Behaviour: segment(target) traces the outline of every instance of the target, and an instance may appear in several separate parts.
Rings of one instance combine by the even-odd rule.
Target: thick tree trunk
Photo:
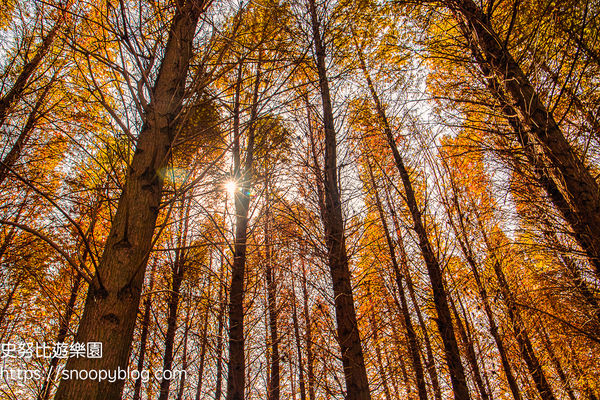
[[[445,4],[464,19],[462,27],[468,39],[477,46],[482,57],[476,57],[476,62],[481,66],[483,71],[490,71],[499,82],[507,98],[500,100],[509,104],[516,114],[508,115],[518,119],[525,129],[524,134],[531,136],[530,141],[539,152],[539,159],[551,186],[560,193],[552,193],[550,188],[546,188],[551,199],[559,195],[564,199],[563,205],[557,207],[571,227],[580,246],[587,254],[598,275],[600,275],[600,187],[588,168],[577,155],[567,140],[551,113],[544,105],[530,82],[498,36],[482,11],[472,0],[446,0]],[[494,96],[499,97],[498,91],[491,91]]]
[[[126,369],[130,351],[143,281],[162,195],[163,180],[158,172],[166,165],[175,135],[175,125],[182,103],[189,64],[192,54],[192,42],[200,14],[204,5],[203,1],[188,0],[177,3],[164,55],[152,92],[152,101],[149,105],[124,187],[99,266],[88,292],[84,310],[75,340],[80,343],[99,342],[103,344],[102,358],[70,358],[65,367],[69,370],[109,370]],[[125,381],[120,379],[114,382],[70,379],[61,381],[54,400],[71,400],[85,395],[89,400],[119,400]]]
[[[341,349],[346,387],[346,395],[349,400],[371,400],[368,381],[354,304],[344,233],[344,223],[342,214],[340,194],[338,187],[336,137],[328,80],[326,70],[325,52],[322,41],[315,0],[309,0],[313,39],[322,102],[325,137],[325,160],[324,183],[325,205],[323,219],[325,227],[325,239],[328,251],[328,260],[332,279],[336,314],[337,330],[337,339]]]

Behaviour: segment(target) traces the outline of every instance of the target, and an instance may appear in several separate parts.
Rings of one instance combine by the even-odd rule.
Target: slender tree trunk
[[[140,336],[139,352],[137,366],[138,375],[141,376],[142,371],[144,370],[144,366],[146,351],[146,347],[150,326],[150,321],[152,305],[152,293],[154,286],[155,274],[157,265],[157,261],[154,261],[150,274],[150,279],[148,289],[144,303],[144,311],[141,324],[142,330]],[[135,380],[133,400],[140,400],[141,396],[142,379]]]
[[[174,344],[177,327],[178,314],[177,314],[179,303],[181,286],[184,278],[185,266],[187,262],[182,249],[177,249],[174,264],[172,267],[172,285],[168,305],[168,310],[167,329],[165,337],[165,346],[162,371],[170,371],[172,367],[174,352]],[[171,379],[163,378],[160,385],[160,390],[158,400],[168,400],[170,388]]]
[[[409,352],[411,357],[419,399],[424,400],[428,399],[423,367],[421,361],[419,349],[419,345],[410,314],[403,285],[403,275],[398,264],[395,249],[384,213],[382,204],[376,184],[371,165],[369,159],[366,160],[376,205],[390,255],[391,264],[394,272],[394,276],[400,300],[399,308],[403,318],[409,344]],[[405,263],[403,267],[405,271],[408,269]]]
[[[512,370],[504,344],[500,336],[496,322],[490,303],[489,296],[481,278],[479,271],[479,267],[475,259],[471,245],[467,235],[467,229],[464,222],[464,217],[458,196],[457,188],[451,174],[449,174],[450,181],[453,192],[452,200],[457,212],[459,227],[456,226],[448,205],[447,205],[449,220],[458,240],[462,252],[465,257],[473,275],[481,299],[483,304],[483,308],[489,323],[490,331],[498,350],[504,372],[514,400],[523,400],[516,380]]]
[[[177,396],[177,400],[183,400],[183,396],[186,384],[187,373],[188,363],[188,345],[189,329],[190,329],[189,322],[189,315],[190,311],[188,308],[188,312],[186,315],[185,327],[184,331],[183,340],[182,366],[183,374],[181,374],[178,390]],[[206,326],[206,323],[203,325]]]
[[[524,133],[531,136],[531,140],[541,152],[540,158],[544,166],[545,174],[559,193],[555,194],[546,188],[551,198],[559,194],[566,200],[562,207],[557,207],[571,227],[580,246],[586,253],[600,276],[600,188],[588,168],[577,155],[569,143],[549,110],[545,107],[533,86],[494,30],[486,16],[473,0],[446,0],[445,4],[452,10],[463,18],[462,28],[469,41],[478,47],[482,57],[476,57],[476,61],[482,68],[482,72],[489,71],[496,78],[508,99],[499,99],[503,102],[508,102],[516,113],[508,116],[518,118],[524,128]],[[492,90],[492,94],[498,98],[500,92]]]
[[[434,250],[430,242],[416,198],[409,173],[399,152],[386,115],[367,70],[362,54],[359,51],[359,60],[367,82],[378,115],[383,125],[385,134],[404,187],[406,202],[411,215],[419,242],[419,247],[426,265],[433,291],[434,302],[437,314],[437,323],[444,347],[446,360],[449,369],[455,400],[469,400],[470,398],[463,366],[461,362],[458,344],[455,336],[453,323],[448,302],[448,296],[444,287],[442,271]]]
[[[50,48],[54,42],[63,23],[67,14],[67,9],[61,11],[61,14],[55,24],[42,40],[42,41],[34,56],[26,62],[12,86],[4,96],[0,97],[0,129],[4,126],[11,107],[23,94],[27,86],[27,83],[37,70],[44,58],[48,56]]]
[[[8,175],[10,169],[14,167],[15,164],[20,157],[23,150],[27,144],[31,134],[35,127],[41,115],[40,110],[49,91],[52,87],[54,80],[54,79],[47,85],[39,96],[33,108],[30,112],[26,121],[16,141],[0,163],[0,186]]]
[[[323,218],[325,225],[325,239],[328,251],[329,264],[333,286],[337,326],[337,338],[341,349],[346,387],[346,395],[349,400],[371,400],[368,381],[354,304],[344,233],[344,223],[342,214],[340,194],[338,187],[336,137],[328,80],[326,72],[325,52],[322,41],[315,0],[309,0],[314,48],[318,73],[323,110],[325,138],[325,169],[324,178],[325,212]]]
[[[295,286],[294,279],[292,273],[292,283],[291,287],[292,291],[292,316],[293,326],[296,344],[297,353],[298,361],[299,383],[300,395],[300,400],[306,400],[306,386],[302,352],[301,338],[299,329],[298,316],[296,302]]]
[[[208,327],[208,319],[210,312],[208,308],[205,312],[204,317],[202,323],[202,333],[200,349],[200,358],[198,368],[198,381],[196,391],[195,400],[200,400],[202,391],[206,355],[207,351],[208,339],[207,335]],[[220,293],[222,293],[222,289],[220,289]],[[220,359],[220,352],[218,356]]]
[[[468,323],[466,315],[463,322],[458,312],[451,296],[449,296],[449,303],[455,319],[459,335],[466,349],[466,357],[471,367],[473,378],[482,400],[491,400],[485,388],[478,362],[477,361],[477,356],[474,348],[473,341],[468,332],[468,328],[464,326],[469,324]]]
[[[492,258],[492,263],[499,285],[500,290],[507,309],[508,316],[514,331],[515,335],[522,357],[535,384],[537,390],[542,400],[557,400],[554,395],[535,353],[528,333],[525,327],[515,302],[514,297],[502,268],[500,260],[496,254],[496,252],[488,238],[482,223],[477,215],[477,217],[486,246]]]
[[[267,284],[268,306],[271,357],[270,362],[270,373],[268,381],[267,394],[267,400],[279,400],[280,396],[280,371],[279,340],[277,326],[277,307],[276,298],[277,288],[273,265],[271,244],[270,243],[270,210],[269,198],[270,192],[269,181],[269,177],[267,174],[266,183],[266,198],[265,247],[266,277]]]
[[[230,289],[229,308],[229,358],[226,400],[244,400],[246,376],[245,363],[244,334],[244,289],[246,262],[248,217],[250,201],[250,193],[253,167],[255,122],[257,115],[259,88],[261,79],[260,74],[260,58],[259,56],[248,131],[248,140],[246,152],[246,158],[242,169],[240,158],[240,97],[242,78],[242,64],[240,60],[236,90],[234,110],[234,142],[233,149],[234,165],[236,181],[239,186],[234,195],[235,201],[236,224],[235,233],[234,256]]]
[[[175,136],[175,122],[182,105],[189,63],[192,55],[192,42],[198,21],[204,5],[203,1],[183,0],[176,5],[162,62],[152,92],[152,100],[147,109],[137,145],[100,263],[88,292],[84,310],[75,340],[80,343],[99,342],[103,344],[102,358],[70,358],[65,368],[69,370],[107,370],[126,369],[129,357],[141,291],[162,195],[163,180],[158,171],[166,165],[170,148]],[[74,380],[62,380],[54,400],[71,400],[80,397],[84,393],[91,400],[119,400],[125,380],[114,381]]]
[[[306,338],[305,336],[307,359],[307,368],[308,390],[308,394],[309,400],[315,400],[315,386],[314,361],[314,355],[312,346],[313,342],[312,329],[312,322],[310,317],[309,300],[309,295],[307,283],[306,271],[303,256],[301,252],[302,281],[303,301],[303,317],[306,329]]]
[[[56,339],[56,343],[65,343],[68,335],[70,322],[75,310],[75,306],[81,283],[81,275],[77,274],[73,283],[70,296],[63,316],[60,321],[58,334]],[[37,398],[39,400],[49,400],[52,389],[52,385],[56,376],[56,370],[60,359],[56,357],[52,357],[50,361],[49,372],[42,386],[40,393]]]

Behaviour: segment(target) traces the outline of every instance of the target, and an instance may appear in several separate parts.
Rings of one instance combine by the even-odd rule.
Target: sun
[[[235,181],[230,180],[226,182],[225,182],[224,186],[226,191],[230,194],[232,195],[236,192],[237,188],[237,185]]]

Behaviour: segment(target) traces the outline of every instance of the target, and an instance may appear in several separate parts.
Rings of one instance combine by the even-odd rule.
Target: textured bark
[[[370,400],[371,398],[354,304],[344,233],[344,223],[342,214],[340,193],[338,187],[336,137],[329,86],[326,69],[325,52],[322,41],[315,0],[308,1],[311,20],[314,49],[318,74],[323,111],[323,117],[325,137],[325,156],[324,187],[325,203],[323,219],[325,227],[325,240],[328,251],[328,262],[332,279],[336,314],[337,330],[337,337],[341,350],[346,388],[346,395],[348,400]]]
[[[600,275],[600,187],[587,166],[583,163],[567,140],[551,113],[545,106],[523,71],[499,38],[483,12],[472,0],[446,0],[445,4],[465,20],[461,25],[467,38],[477,46],[482,57],[476,58],[476,62],[481,66],[483,71],[489,71],[497,80],[507,97],[501,101],[507,101],[516,114],[509,115],[516,117],[523,126],[532,144],[540,153],[539,161],[542,165],[550,185],[560,193],[549,193],[550,197],[562,196],[565,203],[557,207],[571,227],[578,243],[587,254],[598,275]],[[491,91],[498,98],[498,92]]]
[[[189,63],[192,55],[192,43],[199,17],[202,11],[203,2],[191,0],[177,3],[161,65],[152,92],[152,102],[148,105],[136,148],[100,263],[88,292],[84,310],[75,340],[82,343],[95,342],[103,343],[103,358],[70,358],[65,367],[69,370],[109,370],[126,369],[130,351],[143,281],[162,195],[163,180],[158,172],[166,165],[175,135],[176,120],[182,105]],[[120,399],[124,381],[62,380],[54,400],[71,400],[79,397],[84,393],[88,400],[115,400]]]

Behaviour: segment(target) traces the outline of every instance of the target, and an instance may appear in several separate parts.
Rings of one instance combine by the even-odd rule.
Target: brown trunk
[[[75,306],[81,282],[81,275],[77,274],[73,283],[70,296],[67,304],[63,318],[61,318],[59,326],[59,331],[56,339],[56,343],[65,343],[68,335],[70,322],[75,310]],[[49,400],[52,389],[52,385],[56,376],[56,371],[59,360],[57,357],[52,357],[50,361],[49,372],[45,379],[40,392],[37,398],[39,400]],[[85,261],[85,254],[84,252],[83,260]]]
[[[385,400],[391,400],[391,394],[389,386],[387,379],[387,374],[383,362],[380,338],[379,333],[379,328],[375,317],[375,313],[372,308],[368,312],[368,317],[371,331],[373,339],[373,344],[375,348],[376,361],[376,365],[380,376],[381,382],[383,389]],[[367,297],[370,298],[371,296],[370,289],[367,285]]]
[[[312,324],[310,316],[309,303],[309,297],[305,265],[301,254],[302,279],[303,301],[303,316],[306,328],[306,336],[307,368],[308,390],[309,400],[315,400],[315,386],[314,363],[314,355],[312,347],[313,340],[312,333]]]
[[[206,308],[203,320],[201,341],[200,350],[200,358],[198,368],[198,381],[196,391],[195,400],[200,400],[202,391],[204,371],[205,367],[205,360],[207,351],[208,339],[207,330],[208,332],[208,320],[210,312],[210,309]],[[223,289],[220,289],[221,294]],[[220,353],[218,356],[220,357]],[[224,307],[221,308],[224,309]]]
[[[472,0],[446,0],[447,6],[463,17],[464,21],[461,25],[467,38],[477,46],[482,56],[475,59],[484,71],[489,71],[496,77],[508,99],[500,100],[509,103],[516,113],[509,116],[516,117],[525,129],[524,133],[531,136],[531,142],[540,153],[540,161],[547,177],[559,193],[555,194],[549,192],[550,197],[563,196],[564,204],[558,208],[571,227],[580,246],[586,253],[600,276],[600,189],[589,169],[579,158],[567,140],[551,113],[544,105],[532,85],[510,53],[502,43],[484,14]],[[494,96],[499,97],[498,91],[491,91]]]
[[[102,358],[70,358],[65,367],[69,370],[114,370],[127,368],[141,291],[162,195],[163,180],[158,172],[166,165],[175,133],[176,119],[181,109],[189,63],[192,55],[192,42],[204,2],[189,0],[177,4],[163,58],[152,92],[152,101],[148,107],[136,148],[100,263],[88,292],[84,310],[75,340],[80,343],[99,342],[103,344]],[[71,379],[61,381],[54,400],[71,400],[80,397],[83,392],[88,400],[119,400],[125,381],[120,379],[115,382]]]
[[[188,340],[190,327],[189,322],[190,310],[188,309],[186,316],[184,333],[183,337],[183,341],[182,366],[182,370],[186,372],[181,375],[178,390],[177,396],[177,400],[183,400],[183,396],[185,388],[187,375],[188,359]],[[203,326],[207,326],[206,321]],[[206,336],[206,334],[203,335]]]
[[[146,345],[150,326],[150,322],[152,303],[152,291],[154,287],[154,282],[157,263],[156,261],[152,264],[152,268],[150,274],[150,279],[148,288],[144,302],[144,311],[141,324],[142,330],[140,336],[139,352],[137,366],[137,370],[140,375],[144,369],[144,365],[146,352]],[[142,379],[137,379],[134,385],[134,391],[133,400],[140,400],[141,396]]]
[[[178,311],[181,287],[183,280],[187,261],[184,254],[184,251],[179,248],[176,251],[175,261],[172,267],[172,285],[168,302],[168,307],[167,330],[165,336],[165,346],[162,371],[171,371],[174,354],[174,342],[177,329]],[[158,400],[167,400],[169,395],[171,379],[163,378],[160,385],[160,391]]]
[[[449,296],[449,303],[451,307],[459,334],[464,346],[466,349],[466,357],[471,367],[473,377],[481,399],[484,400],[491,400],[486,390],[479,365],[477,361],[477,356],[474,347],[473,341],[469,333],[467,316],[465,316],[463,322],[458,312],[451,296]]]
[[[267,381],[267,400],[279,400],[280,396],[280,387],[279,340],[277,326],[277,313],[276,294],[277,288],[272,259],[269,228],[270,226],[269,194],[270,196],[269,178],[267,173],[266,184],[266,198],[265,247],[266,277],[267,285],[268,305],[270,344],[270,374]]]
[[[437,314],[437,323],[444,347],[446,360],[449,369],[455,400],[466,400],[470,399],[463,366],[461,362],[459,349],[454,332],[454,328],[445,288],[443,282],[442,271],[434,250],[429,240],[421,212],[418,205],[410,176],[396,145],[387,117],[368,73],[366,65],[362,56],[359,51],[359,60],[367,82],[378,115],[383,125],[386,137],[403,184],[408,208],[409,208],[419,242],[419,247],[426,265],[433,291],[434,302]]]
[[[344,223],[342,214],[340,194],[338,187],[336,137],[328,80],[326,72],[325,52],[322,41],[315,0],[309,0],[309,4],[312,27],[313,40],[321,94],[325,136],[325,160],[324,183],[325,205],[323,219],[325,227],[325,240],[328,251],[328,259],[333,287],[337,326],[337,337],[341,350],[346,387],[346,395],[349,400],[367,400],[371,399],[356,315],[353,296],[344,235]]]
[[[63,23],[67,12],[66,10],[62,10],[58,20],[53,27],[43,39],[40,46],[31,60],[27,61],[12,86],[4,96],[0,98],[0,128],[4,126],[6,118],[9,113],[10,109],[14,102],[18,101],[25,91],[27,83],[36,71],[44,58],[49,54],[49,50],[53,43],[57,35],[59,30]]]
[[[246,378],[244,340],[244,289],[246,262],[248,217],[249,210],[253,163],[255,123],[257,112],[260,81],[260,56],[256,76],[248,130],[248,137],[245,162],[242,169],[240,157],[240,99],[242,79],[242,60],[239,65],[236,89],[233,122],[234,126],[234,140],[233,151],[235,178],[239,188],[234,195],[236,219],[235,238],[229,304],[229,357],[226,400],[245,400],[245,384]]]
[[[452,200],[457,212],[459,227],[456,226],[448,204],[446,204],[450,223],[458,240],[461,250],[467,261],[475,280],[476,286],[482,301],[484,310],[490,327],[490,332],[494,340],[500,356],[502,366],[512,395],[515,400],[522,400],[522,398],[518,385],[512,370],[504,344],[500,336],[496,322],[491,308],[489,296],[481,278],[479,271],[479,267],[475,259],[464,221],[464,215],[461,208],[457,190],[455,183],[451,174],[448,174],[453,192]]]
[[[499,259],[489,240],[481,222],[477,216],[478,222],[488,250],[492,259],[492,264],[499,284],[499,288],[506,306],[509,319],[514,331],[515,335],[521,354],[540,396],[544,400],[557,400],[554,395],[535,353],[528,333],[525,327],[515,301],[513,293],[510,288]]]
[[[423,368],[421,361],[417,336],[413,326],[403,285],[403,275],[399,267],[394,246],[383,210],[382,204],[373,174],[371,165],[368,159],[366,161],[373,191],[375,198],[376,205],[390,255],[391,262],[394,273],[394,277],[400,300],[399,308],[403,318],[409,344],[409,352],[411,357],[419,399],[424,400],[428,400]],[[408,266],[403,264],[403,270],[407,272]]]
[[[292,283],[291,287],[292,293],[292,314],[293,326],[296,344],[297,353],[298,361],[299,383],[300,393],[300,400],[306,400],[306,387],[303,362],[302,351],[301,338],[299,329],[298,316],[296,302],[297,298],[295,293],[294,274],[291,275]]]
[[[9,151],[0,163],[0,186],[8,175],[9,171],[13,168],[15,164],[20,157],[23,149],[27,144],[29,138],[41,115],[40,110],[50,89],[51,89],[54,79],[53,79],[47,85],[39,96],[33,108],[29,114],[27,120],[20,133],[19,136]]]

